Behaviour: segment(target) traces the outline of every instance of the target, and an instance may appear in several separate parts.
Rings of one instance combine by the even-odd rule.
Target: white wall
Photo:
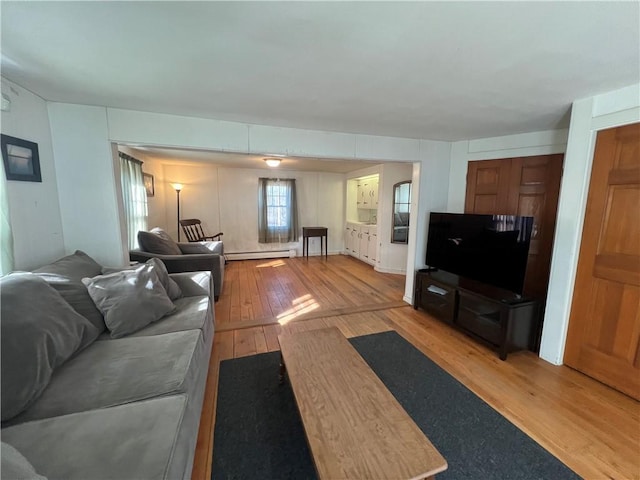
[[[64,233],[64,246],[68,253],[80,248],[103,265],[121,265],[128,261],[128,252],[121,225],[123,225],[119,184],[119,163],[113,158],[117,152],[108,140],[108,126],[105,108],[57,103],[47,103],[52,137],[62,222]]]
[[[409,244],[391,244],[393,209],[393,188],[396,183],[403,181],[412,181],[413,164],[382,164],[379,188],[379,204],[377,221],[378,225],[378,241],[380,245],[376,269],[382,272],[393,273],[406,273]],[[411,216],[409,222],[418,221]],[[410,269],[410,275],[414,274]]]
[[[410,222],[409,237],[409,248],[407,254],[407,272],[412,272],[425,266],[424,261],[425,257],[429,214],[433,211],[442,211],[446,209],[449,187],[451,144],[447,142],[420,141],[420,155],[421,161],[414,163],[412,179],[412,191],[411,210],[414,221]],[[408,274],[406,279],[404,299],[409,303],[413,302],[414,274]]]
[[[640,121],[640,83],[615,91],[593,97],[575,101],[573,105],[558,208],[558,218],[554,242],[549,286],[540,353],[541,358],[555,364],[562,364],[573,293],[592,164],[595,140],[598,131],[604,129]]]
[[[37,143],[41,170],[42,183],[15,181],[7,181],[7,189],[14,245],[15,269],[29,270],[47,263],[64,255],[65,251],[62,224],[58,199],[58,190],[52,145],[51,133],[45,100],[2,77],[2,93],[7,95],[11,100],[11,110],[1,113],[1,130],[4,134]]]
[[[212,235],[222,230],[226,253],[236,253],[296,249],[297,255],[301,255],[301,242],[280,244],[258,244],[258,220],[257,199],[258,181],[259,177],[276,178],[295,178],[299,211],[299,226],[326,226],[328,230],[328,253],[339,253],[343,248],[344,204],[344,178],[342,174],[307,172],[287,170],[248,169],[221,167],[212,165],[170,164],[163,167],[166,184],[166,211],[169,219],[167,231],[177,239],[177,205],[175,191],[168,185],[173,182],[183,183],[184,187],[181,193],[181,218],[200,218],[206,232]],[[310,254],[320,253],[320,242],[318,238],[310,239]]]

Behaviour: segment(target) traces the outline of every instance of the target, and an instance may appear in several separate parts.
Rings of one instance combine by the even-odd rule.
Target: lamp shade
[[[183,187],[183,185],[179,183],[172,183],[171,186],[177,191],[181,191]]]

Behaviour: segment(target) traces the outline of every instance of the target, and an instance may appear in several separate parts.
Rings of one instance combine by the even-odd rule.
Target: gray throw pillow
[[[8,420],[22,412],[38,398],[47,385],[54,370],[61,365],[76,352],[93,342],[101,332],[85,318],[79,314],[64,300],[62,296],[42,279],[31,273],[14,273],[0,278],[0,305],[1,371],[1,399],[2,421]]]
[[[161,238],[168,241],[169,242],[174,242],[170,235],[163,229],[162,229],[158,227],[155,227],[150,230],[150,232],[155,234],[159,236]]]
[[[150,258],[145,264],[150,266],[155,269],[159,279],[167,294],[172,301],[182,297],[183,295],[181,290],[177,283],[171,278],[165,265],[159,258]],[[140,267],[140,264],[122,268],[106,267],[102,267],[102,274],[105,275],[126,270],[135,270]]]
[[[182,253],[176,242],[171,239],[168,240],[154,233],[142,231],[139,231],[137,237],[140,248],[145,252],[163,255],[181,255]]]
[[[93,302],[81,280],[86,277],[92,277],[100,274],[102,267],[87,254],[78,250],[73,254],[62,258],[51,264],[39,268],[33,272],[42,278],[61,294],[64,299],[72,306],[75,311],[86,318],[102,332],[106,329],[102,315]]]
[[[19,451],[9,444],[1,442],[0,448],[1,466],[0,471],[2,474],[2,478],[10,480],[48,480],[43,476],[38,474],[35,469],[31,464]]]
[[[112,338],[120,338],[138,330],[174,311],[175,306],[169,298],[156,273],[157,269],[150,265],[145,264],[133,270],[126,270],[106,275],[83,279],[93,300],[104,316],[106,324]]]

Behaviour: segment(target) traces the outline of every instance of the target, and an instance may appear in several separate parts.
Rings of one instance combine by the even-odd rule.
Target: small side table
[[[321,237],[321,257],[323,250],[323,244],[324,246],[325,258],[328,258],[328,240],[327,242],[328,228],[326,227],[302,227],[303,235],[303,256],[306,256],[308,259],[308,239],[311,237]]]

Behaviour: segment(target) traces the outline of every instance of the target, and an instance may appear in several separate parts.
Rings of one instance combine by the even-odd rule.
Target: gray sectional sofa
[[[14,447],[39,475],[52,479],[189,479],[191,474],[214,332],[211,272],[193,272],[168,275],[182,293],[171,301],[174,306],[172,312],[121,338],[112,338],[116,330],[109,331],[109,325],[116,325],[108,313],[102,316],[89,295],[87,278],[105,279],[103,268],[81,251],[30,273],[12,274],[0,279],[2,330],[2,465],[4,472],[30,472],[12,454]],[[35,357],[44,358],[44,365],[32,365]],[[37,351],[31,352],[30,338],[39,336],[33,343]],[[128,272],[111,274],[127,279]],[[25,377],[34,377],[25,385]]]

